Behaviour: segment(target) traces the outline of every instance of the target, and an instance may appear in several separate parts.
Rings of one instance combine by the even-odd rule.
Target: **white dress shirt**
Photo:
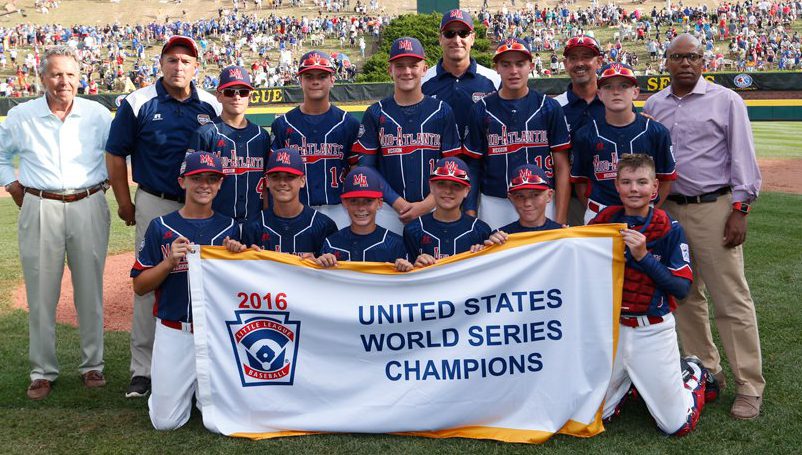
[[[82,189],[93,186],[107,179],[107,172],[104,154],[112,118],[108,109],[96,102],[76,97],[71,110],[63,122],[49,109],[45,96],[16,106],[10,110],[6,119],[0,126],[0,185],[6,185],[17,179],[23,186],[41,190],[59,192]],[[13,161],[14,154],[19,156],[19,177],[15,176]]]

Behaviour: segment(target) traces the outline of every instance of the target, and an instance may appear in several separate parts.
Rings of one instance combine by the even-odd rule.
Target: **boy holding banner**
[[[360,166],[349,171],[343,184],[343,192],[340,197],[351,220],[351,225],[326,238],[320,254],[314,261],[322,267],[335,267],[339,261],[364,261],[393,263],[397,271],[404,272],[412,270],[413,266],[407,259],[407,254],[402,237],[376,224],[376,216],[382,205],[382,178],[374,169]]]
[[[472,216],[463,213],[462,204],[471,189],[468,165],[459,158],[451,157],[438,160],[430,173],[429,182],[430,190],[435,202],[435,210],[412,221],[404,227],[404,242],[411,259],[415,258],[414,266],[421,267],[433,265],[440,259],[467,251],[477,251],[483,248],[483,243],[490,237],[491,229],[486,223]]]
[[[188,266],[186,255],[198,245],[222,245],[225,238],[239,238],[239,226],[232,218],[212,211],[212,203],[221,186],[224,173],[220,158],[204,151],[187,154],[180,169],[179,184],[185,191],[185,204],[180,210],[153,219],[148,227],[131,273],[135,293],[140,296],[155,290],[156,302],[154,307],[157,319],[151,368],[152,376],[152,392],[148,401],[150,420],[156,430],[174,430],[184,425],[190,416],[192,398],[197,386],[191,304],[187,275]]]
[[[319,251],[325,238],[337,231],[337,226],[332,219],[320,212],[303,204],[300,199],[300,192],[307,184],[305,176],[305,166],[299,150],[290,148],[274,150],[268,161],[265,180],[272,199],[272,206],[262,211],[255,219],[243,225],[242,243],[232,239],[225,243],[226,248],[233,252],[245,251],[247,244],[257,250],[268,250],[300,255],[314,255]]]
[[[624,206],[610,206],[600,212],[589,224],[610,223],[626,223],[628,228],[620,231],[627,249],[618,345],[610,383],[605,399],[603,416],[607,421],[620,412],[621,406],[633,386],[643,399],[661,431],[671,435],[683,436],[695,428],[706,401],[712,401],[717,395],[718,387],[713,378],[697,358],[691,357],[680,360],[674,317],[671,313],[676,307],[675,298],[683,298],[689,291],[692,279],[688,247],[682,227],[662,210],[649,205],[658,188],[654,161],[650,156],[642,154],[626,154],[619,158],[615,186]]]

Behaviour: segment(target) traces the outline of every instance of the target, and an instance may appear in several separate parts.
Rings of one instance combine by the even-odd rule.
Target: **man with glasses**
[[[730,414],[736,419],[752,419],[759,416],[765,382],[762,373],[762,358],[755,309],[745,277],[742,245],[746,238],[747,218],[752,202],[757,198],[762,181],[756,159],[751,128],[744,101],[734,92],[701,78],[704,63],[703,48],[698,39],[689,34],[681,34],[672,41],[667,50],[667,65],[671,78],[671,85],[648,99],[643,110],[670,129],[678,176],[663,208],[685,228],[693,262],[693,285],[688,295],[680,304],[676,313],[678,332],[685,354],[698,356],[723,388],[725,384],[719,353],[712,339],[705,289],[710,293],[714,307],[716,324],[737,385],[737,395]]]
[[[180,209],[184,201],[184,192],[178,184],[178,176],[191,136],[199,126],[210,123],[222,110],[214,96],[203,90],[197,90],[193,80],[198,68],[198,47],[190,37],[176,35],[169,38],[161,50],[160,65],[163,76],[154,84],[132,92],[121,103],[112,124],[106,148],[106,155],[109,177],[118,205],[118,215],[128,225],[136,225],[135,251],[139,250],[149,223],[152,219]],[[153,313],[154,293],[134,296],[134,314],[131,335],[131,367],[132,379],[125,397],[145,397],[150,391],[150,373],[155,324]],[[133,180],[138,184],[133,203],[129,192],[127,159],[130,155]]]
[[[496,72],[479,64],[469,55],[475,39],[474,24],[470,14],[457,8],[445,13],[441,21],[439,41],[443,54],[437,65],[429,69],[424,75],[422,89],[424,94],[445,101],[453,110],[460,135],[464,135],[470,105],[499,88],[502,81]]]
[[[304,161],[306,185],[300,192],[301,203],[321,212],[333,220],[340,229],[351,224],[348,215],[341,205],[340,196],[344,177],[348,170],[347,158],[351,153],[351,146],[356,141],[360,123],[354,116],[331,104],[329,95],[335,80],[335,68],[333,60],[327,53],[314,50],[303,55],[299,61],[298,76],[304,97],[302,104],[276,119],[271,126],[273,136],[272,151],[287,148],[298,150]]]
[[[217,100],[222,104],[222,113],[210,123],[202,126],[194,133],[189,143],[188,152],[203,151],[211,153],[219,157],[224,169],[224,177],[221,188],[212,205],[215,211],[235,219],[240,224],[257,216],[264,206],[264,183],[263,178],[270,145],[269,135],[259,126],[249,121],[245,116],[252,87],[249,75],[243,67],[230,66],[223,69],[219,79],[220,83],[217,89]]]

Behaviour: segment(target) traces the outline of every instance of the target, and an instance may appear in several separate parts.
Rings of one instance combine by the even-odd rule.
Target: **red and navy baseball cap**
[[[573,49],[580,48],[585,48],[589,49],[597,56],[601,55],[601,47],[596,39],[587,35],[579,35],[568,40],[564,48],[563,52],[563,56],[566,56],[568,52]]]
[[[404,57],[414,57],[422,60],[425,59],[425,54],[423,46],[418,39],[411,37],[402,37],[395,40],[392,44],[389,55],[388,61],[392,61]]]
[[[467,186],[471,186],[468,168],[467,164],[459,158],[453,157],[449,157],[439,159],[430,173],[429,181],[453,181]]]
[[[383,194],[382,191],[382,178],[375,169],[369,167],[359,166],[351,170],[346,176],[343,185],[343,193],[340,195],[341,199],[356,198],[381,198]]]
[[[283,172],[300,176],[305,174],[305,169],[303,159],[297,150],[289,148],[283,148],[272,152],[269,157],[266,172],[267,174],[279,172]]]
[[[297,73],[299,75],[307,71],[314,70],[320,70],[332,73],[336,72],[335,66],[333,60],[329,54],[325,52],[313,50],[304,54],[299,60],[299,65]]]
[[[247,70],[238,66],[228,66],[221,71],[219,83],[216,91],[221,91],[226,88],[234,86],[244,86],[250,90],[254,90]]]
[[[511,192],[528,189],[535,190],[549,190],[551,186],[545,173],[540,167],[532,164],[525,164],[514,169],[510,176],[508,191]]]
[[[440,30],[444,30],[446,26],[454,22],[458,22],[463,24],[467,26],[470,30],[474,30],[473,20],[468,12],[460,9],[452,9],[444,14],[441,21]]]
[[[616,77],[622,77],[627,79],[635,85],[637,86],[638,82],[632,67],[626,64],[620,63],[610,63],[601,68],[598,74],[597,85],[600,87],[603,81]]]
[[[531,50],[527,42],[518,38],[509,38],[502,41],[495,51],[493,58],[494,63],[502,54],[509,52],[519,52],[525,54],[531,61],[532,57]]]
[[[218,156],[207,152],[193,152],[186,155],[180,169],[179,175],[184,176],[188,176],[203,173],[213,173],[223,175],[224,173],[222,163]]]
[[[189,37],[181,35],[172,35],[163,46],[161,51],[161,55],[163,55],[171,49],[175,47],[183,47],[189,50],[192,56],[197,58],[199,54],[198,47],[194,40]]]

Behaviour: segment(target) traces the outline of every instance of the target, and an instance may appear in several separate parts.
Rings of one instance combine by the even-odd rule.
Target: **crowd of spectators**
[[[649,11],[623,4],[593,2],[587,7],[571,8],[568,3],[544,7],[528,2],[522,8],[514,9],[503,6],[501,10],[493,12],[483,7],[477,14],[487,28],[488,36],[496,41],[511,35],[526,40],[538,55],[536,59],[536,76],[548,76],[563,71],[559,56],[560,47],[571,37],[583,34],[594,35],[594,29],[614,28],[613,38],[602,43],[605,50],[605,60],[621,62],[640,68],[642,73],[665,73],[664,52],[671,39],[681,33],[691,33],[702,41],[705,47],[705,71],[732,70],[736,71],[797,70],[801,68],[800,35],[792,29],[792,25],[802,13],[802,1],[759,1],[747,0],[743,2],[724,2],[713,8],[706,5],[685,7],[681,2],[672,5],[671,9],[654,7]],[[638,61],[643,54],[648,55],[648,62]]]
[[[378,38],[382,28],[392,19],[379,8],[378,0],[312,0],[318,15],[297,17],[279,14],[278,8],[303,6],[305,0],[270,0],[263,8],[261,0],[235,0],[229,9],[219,8],[216,17],[192,21],[176,20],[133,25],[116,23],[103,26],[76,25],[72,26],[19,24],[0,28],[0,66],[5,73],[15,73],[0,80],[0,96],[22,97],[39,95],[42,89],[37,72],[41,53],[46,46],[63,43],[77,49],[82,63],[81,93],[93,94],[103,92],[127,92],[153,83],[159,76],[158,51],[160,44],[170,35],[181,34],[193,37],[200,47],[202,69],[197,79],[207,90],[216,87],[218,70],[228,65],[250,67],[256,87],[275,87],[297,83],[294,72],[297,58],[306,50],[334,41],[342,49],[349,48],[365,57],[365,37]],[[528,2],[517,9],[514,0],[493,13],[486,6],[474,13],[487,28],[488,37],[496,41],[512,36],[527,40],[536,54],[534,77],[552,76],[564,71],[560,49],[569,38],[582,34],[594,35],[594,29],[614,28],[612,39],[603,42],[605,60],[630,64],[643,74],[665,73],[665,49],[671,39],[681,33],[690,32],[699,38],[705,46],[705,70],[713,71],[799,70],[802,66],[799,34],[790,27],[802,12],[802,1],[763,1],[724,2],[716,7],[677,5],[643,11],[637,5],[593,2],[587,7],[575,7],[566,3],[545,7]],[[339,79],[353,80],[358,70],[345,53],[337,57]],[[57,2],[41,2],[51,8],[59,6]]]
[[[81,60],[81,82],[80,93],[125,92],[151,84],[159,77],[158,50],[169,36],[179,34],[193,37],[199,45],[202,66],[197,79],[207,88],[216,88],[216,77],[222,67],[236,65],[251,68],[257,87],[281,86],[297,82],[293,69],[297,67],[297,59],[307,48],[322,46],[327,42],[336,41],[341,48],[352,48],[354,53],[364,51],[365,36],[378,37],[381,29],[392,18],[378,11],[377,0],[365,4],[360,0],[352,6],[350,1],[315,0],[319,15],[295,17],[272,11],[257,15],[260,5],[255,2],[249,11],[246,2],[234,2],[231,9],[219,9],[217,17],[191,21],[175,20],[163,23],[154,22],[134,25],[110,24],[103,26],[77,25],[73,26],[20,24],[8,27],[0,27],[0,66],[6,73],[16,71],[16,76],[3,78],[0,84],[0,96],[22,97],[39,95],[42,90],[38,75],[40,53],[49,45],[66,44],[76,49]],[[339,78],[353,80],[357,70],[346,54],[340,53],[337,60]],[[292,0],[293,6],[303,5],[300,0]],[[281,1],[273,2],[274,9],[281,6]],[[351,8],[351,13],[345,14],[345,8]]]

